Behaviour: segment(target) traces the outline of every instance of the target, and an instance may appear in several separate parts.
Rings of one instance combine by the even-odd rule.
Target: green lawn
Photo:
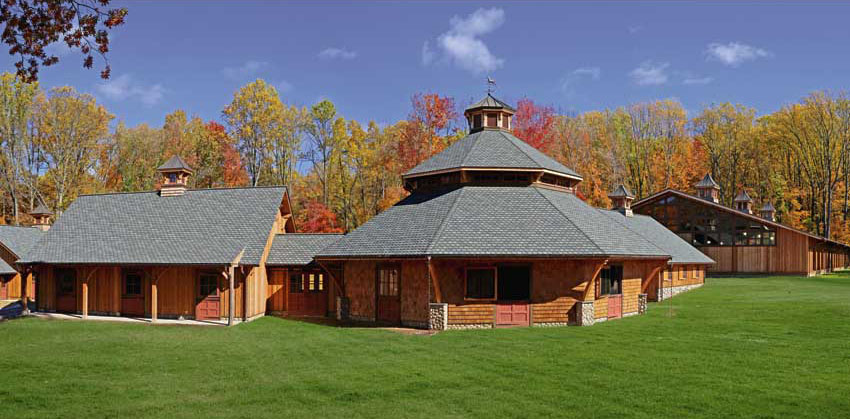
[[[668,317],[668,302],[650,305],[649,314],[589,327],[545,328],[445,332],[432,336],[410,336],[382,330],[334,328],[268,317],[231,328],[139,325],[102,322],[52,321],[30,318],[0,323],[0,416],[5,417],[326,417],[373,416],[458,417],[468,416],[697,417],[850,417],[850,273],[812,278],[787,277],[710,279],[705,287],[673,298],[674,317]]]

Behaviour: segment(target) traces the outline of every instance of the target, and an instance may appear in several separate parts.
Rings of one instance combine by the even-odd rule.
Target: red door
[[[400,297],[400,269],[396,266],[383,266],[378,269],[377,288],[376,320],[381,323],[398,324],[401,322]]]
[[[320,271],[309,271],[307,272],[294,272],[290,275],[289,302],[289,306],[287,312],[290,315],[303,316],[327,316],[327,305],[328,297],[324,274]]]
[[[142,275],[140,272],[126,272],[122,282],[121,313],[126,316],[144,316],[145,312],[144,301]]]
[[[220,299],[218,283],[218,275],[214,274],[202,274],[199,279],[198,286],[198,300],[196,307],[195,320],[220,320],[220,308],[219,310]]]
[[[621,294],[617,295],[608,295],[608,319],[614,319],[622,317],[622,295]]]
[[[76,293],[76,278],[75,271],[71,269],[56,269],[54,275],[56,290],[56,311],[59,312],[73,313],[77,312]]]
[[[7,295],[7,286],[6,281],[7,283],[7,278],[1,277],[0,278],[0,300],[4,300],[8,298]]]
[[[530,315],[529,304],[522,302],[506,302],[496,304],[496,326],[502,327],[521,326],[530,326]]]

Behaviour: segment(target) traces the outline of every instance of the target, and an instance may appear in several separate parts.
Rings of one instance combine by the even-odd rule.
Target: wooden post
[[[428,277],[429,275],[433,284],[435,295],[435,303],[442,303],[442,295],[437,276],[434,271],[431,262],[431,256],[427,256],[427,263]]]
[[[28,275],[31,269],[25,269],[21,274],[21,294],[22,314],[26,315],[29,314],[28,303]]]
[[[229,285],[229,295],[228,326],[232,326],[234,321],[235,315],[235,294],[234,283],[235,267],[231,264],[227,269],[227,273]]]
[[[83,319],[88,318],[88,277],[86,280],[82,282],[82,315]]]
[[[157,291],[157,282],[159,278],[158,277],[151,279],[151,316],[152,322],[157,322],[158,309],[157,304],[158,300]]]

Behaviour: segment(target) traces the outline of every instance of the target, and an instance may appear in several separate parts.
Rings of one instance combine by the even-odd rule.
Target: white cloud
[[[294,86],[289,82],[285,80],[281,80],[279,81],[273,83],[273,84],[276,89],[279,93],[285,93],[290,91],[294,89]]]
[[[705,52],[708,60],[718,60],[725,65],[735,67],[746,61],[750,61],[770,56],[770,52],[760,48],[736,42],[729,42],[728,44],[714,43],[709,44]]]
[[[703,85],[711,83],[714,79],[711,77],[686,77],[683,81],[682,83],[686,85]]]
[[[639,25],[632,25],[631,27],[630,25],[627,29],[630,34],[635,34],[643,30],[643,26]]]
[[[444,59],[473,74],[479,74],[496,70],[504,65],[504,59],[496,57],[479,37],[498,29],[505,21],[505,13],[503,9],[497,8],[485,9],[481,7],[466,17],[455,16],[450,19],[450,30],[438,36],[436,43]],[[428,65],[436,59],[436,53],[430,49],[428,42],[423,45],[422,54],[423,64]]]
[[[668,79],[668,75],[666,71],[669,66],[669,63],[657,63],[649,60],[643,62],[636,68],[632,70],[629,74],[635,83],[639,85],[659,85],[667,83]]]
[[[357,52],[343,48],[338,48],[330,47],[332,48],[327,48],[319,52],[318,57],[322,59],[328,59],[326,60],[337,59],[341,59],[348,60],[353,59],[357,57]]]
[[[598,67],[581,67],[572,71],[562,78],[561,83],[561,88],[567,95],[571,95],[575,94],[575,89],[577,85],[583,81],[590,80],[595,81],[601,79],[601,69]]]
[[[261,71],[269,67],[269,62],[250,60],[238,67],[227,67],[222,69],[222,73],[227,77],[231,79],[238,80],[253,76],[257,74]]]
[[[165,90],[160,84],[144,85],[138,82],[129,74],[124,74],[107,81],[98,83],[96,90],[106,97],[113,100],[122,100],[133,99],[138,100],[146,106],[152,106],[160,102],[164,96]]]

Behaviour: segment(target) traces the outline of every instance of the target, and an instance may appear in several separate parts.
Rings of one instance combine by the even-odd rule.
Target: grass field
[[[598,417],[850,417],[850,273],[811,278],[786,277],[709,279],[705,287],[673,298],[674,317],[668,317],[668,302],[650,305],[649,314],[584,328],[535,328],[446,332],[431,336],[403,335],[383,330],[328,327],[268,317],[233,328],[141,325],[104,322],[54,321],[30,318],[0,323],[0,417],[358,417],[569,416]]]

